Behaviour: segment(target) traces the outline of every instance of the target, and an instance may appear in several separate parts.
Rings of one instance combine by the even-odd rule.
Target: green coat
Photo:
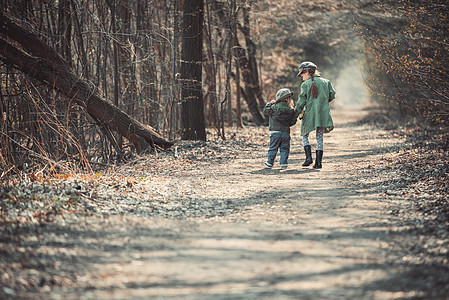
[[[299,98],[296,104],[295,110],[300,114],[304,109],[305,113],[301,123],[301,137],[313,131],[318,127],[324,127],[326,133],[331,131],[334,126],[329,107],[329,102],[335,99],[335,91],[330,81],[326,79],[322,78],[318,75],[313,75],[318,92],[317,98],[313,98],[310,91],[311,91],[312,79],[310,78],[302,83]]]

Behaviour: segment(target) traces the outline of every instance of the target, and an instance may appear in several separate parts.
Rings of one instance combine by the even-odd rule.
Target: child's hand
[[[277,101],[275,100],[271,100],[270,103],[273,104]]]

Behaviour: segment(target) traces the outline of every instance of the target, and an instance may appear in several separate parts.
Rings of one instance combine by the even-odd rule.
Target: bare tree
[[[163,148],[171,145],[160,133],[171,138],[205,139],[205,125],[219,127],[219,105],[225,98],[227,108],[223,117],[241,123],[240,91],[250,111],[262,123],[257,96],[252,89],[255,81],[248,76],[249,49],[247,41],[240,28],[244,21],[241,6],[247,4],[238,0],[213,0],[207,2],[207,18],[203,20],[204,1],[149,0],[145,1],[126,0],[84,1],[70,0],[40,1],[6,0],[0,2],[3,24],[0,32],[1,48],[0,73],[3,82],[0,88],[1,138],[0,160],[7,170],[15,166],[17,171],[26,163],[45,168],[38,155],[57,162],[63,159],[83,167],[82,159],[96,163],[109,163],[134,149],[141,150],[150,145]],[[184,2],[188,5],[199,5],[198,12],[186,13],[185,18],[178,13],[184,9]],[[26,38],[12,34],[11,23],[28,32]],[[232,94],[227,80],[231,73],[238,87]],[[234,72],[230,72],[229,48],[233,52],[232,67],[241,66]],[[151,134],[139,139],[140,129]],[[121,127],[127,122],[135,124],[128,128]],[[205,72],[205,82],[201,82],[201,72]],[[35,39],[43,44],[31,46]],[[37,155],[27,155],[27,151],[34,151]],[[105,119],[105,112],[114,119]],[[187,38],[187,34],[199,39]],[[189,27],[189,21],[195,26]]]
[[[205,124],[203,103],[202,84],[202,70],[203,26],[204,4],[203,0],[184,1],[183,22],[181,75],[182,91],[182,113],[181,117],[182,127],[182,139],[187,140],[206,140]]]
[[[242,4],[238,10],[236,7],[233,11],[230,6],[225,8],[223,3],[214,2],[215,7],[215,11],[223,24],[223,28],[233,31],[234,39],[229,42],[233,42],[233,51],[234,55],[238,61],[237,63],[244,86],[239,88],[239,92],[245,100],[249,111],[251,114],[255,123],[261,125],[265,123],[265,120],[261,113],[261,107],[263,102],[262,93],[259,81],[257,61],[256,63],[255,55],[257,48],[251,38],[249,10],[248,4]],[[233,27],[238,29],[243,35],[244,43],[240,42],[236,30],[232,30]],[[239,21],[239,16],[244,20]],[[231,11],[231,13],[226,13],[226,11]],[[240,81],[240,76],[238,78]]]
[[[0,13],[0,25],[3,33],[0,37],[0,53],[2,61],[7,64],[22,71],[32,77],[51,86],[56,88],[66,96],[69,100],[74,100],[82,107],[84,107],[88,114],[105,125],[113,130],[118,132],[132,142],[138,151],[143,151],[149,146],[166,148],[170,147],[173,143],[169,142],[151,128],[135,120],[127,114],[119,109],[111,103],[102,98],[95,87],[73,73],[68,64],[63,58],[50,47],[44,43],[33,33],[24,29],[9,19],[2,13]],[[22,51],[9,42],[8,38],[20,44],[26,52]]]
[[[449,8],[449,3],[445,1],[404,0],[400,7],[393,0],[381,4],[374,1],[367,11],[359,12],[357,31],[365,40],[367,61],[366,66],[368,73],[367,82],[376,98],[386,106],[398,108],[402,115],[413,115],[422,117],[439,125],[447,126],[449,122],[449,91],[447,83],[449,79],[449,38],[447,34],[449,27],[447,20]],[[377,10],[377,18],[372,18],[370,10]]]

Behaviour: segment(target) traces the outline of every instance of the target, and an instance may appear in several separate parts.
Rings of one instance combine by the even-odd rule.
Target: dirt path
[[[279,169],[267,170],[262,167],[266,152],[265,145],[250,145],[245,149],[234,149],[238,155],[233,160],[196,162],[187,170],[177,170],[154,190],[155,181],[146,181],[134,185],[132,191],[110,204],[104,202],[103,209],[108,212],[85,218],[40,240],[49,255],[57,256],[62,272],[59,277],[76,278],[55,289],[43,283],[40,293],[22,293],[23,297],[66,299],[78,298],[89,299],[382,299],[411,298],[421,296],[419,284],[414,283],[414,275],[405,275],[391,262],[401,257],[390,248],[391,236],[398,228],[400,220],[390,212],[402,204],[397,198],[381,198],[378,193],[388,187],[388,181],[362,186],[356,170],[367,168],[378,160],[380,155],[401,142],[400,138],[386,139],[379,130],[366,125],[358,125],[356,121],[369,112],[358,110],[333,112],[336,129],[325,137],[325,151],[322,171],[301,167],[303,156],[299,137],[295,128],[289,169],[284,171]],[[118,215],[109,213],[118,209]]]

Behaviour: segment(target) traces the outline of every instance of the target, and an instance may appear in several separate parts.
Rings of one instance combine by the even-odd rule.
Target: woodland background
[[[301,81],[295,77],[297,65],[305,59],[315,62],[324,76],[335,83],[339,106],[358,104],[365,99],[363,81],[372,93],[371,97],[385,108],[385,118],[413,117],[416,122],[427,122],[435,131],[446,132],[449,120],[449,23],[447,19],[449,4],[444,0],[420,1],[378,1],[372,0],[350,1],[323,0],[319,1],[252,1],[230,0],[223,1],[55,0],[3,0],[0,5],[0,77],[0,178],[4,184],[12,178],[37,178],[52,174],[83,171],[131,157],[138,152],[167,148],[180,139],[207,139],[208,135],[218,135],[225,139],[227,126],[263,126],[266,122],[260,111],[280,87],[289,87],[297,94]],[[188,48],[189,42],[196,42],[196,48]],[[196,125],[195,134],[185,134]]]

